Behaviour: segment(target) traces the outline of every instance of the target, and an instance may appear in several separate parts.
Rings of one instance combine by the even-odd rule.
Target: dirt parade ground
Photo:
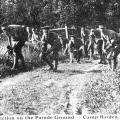
[[[70,64],[67,60],[60,62],[58,68],[57,72],[48,71],[48,66],[43,66],[45,67],[35,69],[31,71],[20,73],[16,75],[3,78],[0,79],[1,83],[0,84],[0,114],[3,115],[59,115],[70,115],[77,114],[75,115],[100,113],[101,114],[115,114],[120,113],[120,96],[119,75],[119,71],[115,72],[112,72],[107,65],[98,64],[98,60],[91,61],[86,59],[82,59],[81,63],[79,64],[75,62]]]

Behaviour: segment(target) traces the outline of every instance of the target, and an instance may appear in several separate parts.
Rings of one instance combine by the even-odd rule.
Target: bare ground
[[[59,115],[65,114],[63,115],[70,114],[76,114],[80,115],[86,113],[90,114],[99,113],[110,113],[114,114],[119,113],[120,104],[119,99],[120,101],[119,90],[119,74],[114,73],[110,71],[108,65],[100,65],[98,64],[98,60],[91,61],[87,60],[82,60],[81,64],[75,63],[70,64],[66,61],[59,63],[58,70],[57,72],[48,71],[48,66],[43,67],[35,70],[23,73],[19,73],[18,75],[9,77],[7,78],[1,79],[0,88],[0,114],[3,115],[13,115],[17,114],[24,115],[35,115],[40,114],[44,115],[45,114],[50,115],[61,114]]]

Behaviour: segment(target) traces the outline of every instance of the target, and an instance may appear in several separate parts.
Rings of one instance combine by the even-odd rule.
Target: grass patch
[[[114,73],[108,70],[109,71],[105,71],[105,69],[102,73],[98,74],[94,74],[92,73],[89,78],[89,81],[84,85],[82,90],[78,93],[78,98],[79,100],[78,105],[78,109],[87,108],[89,114],[99,113],[104,114],[116,114],[120,113],[120,82],[120,77],[118,73]]]

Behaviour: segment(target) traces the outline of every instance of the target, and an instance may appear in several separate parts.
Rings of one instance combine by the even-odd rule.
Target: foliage
[[[58,27],[62,26],[66,23],[69,26],[73,26],[73,25],[77,26],[86,25],[91,25],[104,24],[109,27],[118,30],[119,26],[120,6],[120,1],[118,0],[1,0],[0,5],[1,12],[0,13],[1,20],[0,23],[3,24],[26,24],[31,26],[35,26],[52,25],[55,27],[58,26]]]

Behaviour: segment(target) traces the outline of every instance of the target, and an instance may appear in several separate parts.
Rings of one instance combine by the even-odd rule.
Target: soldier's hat
[[[106,28],[102,25],[99,25],[100,30],[101,29],[102,29]]]
[[[1,26],[1,30],[3,31],[4,30],[8,30],[8,27],[6,26]]]
[[[93,28],[89,31],[94,32],[94,29]]]
[[[40,28],[43,29],[48,30],[52,28],[52,26],[45,26]]]
[[[1,26],[1,30],[4,30],[6,28],[3,26]]]

